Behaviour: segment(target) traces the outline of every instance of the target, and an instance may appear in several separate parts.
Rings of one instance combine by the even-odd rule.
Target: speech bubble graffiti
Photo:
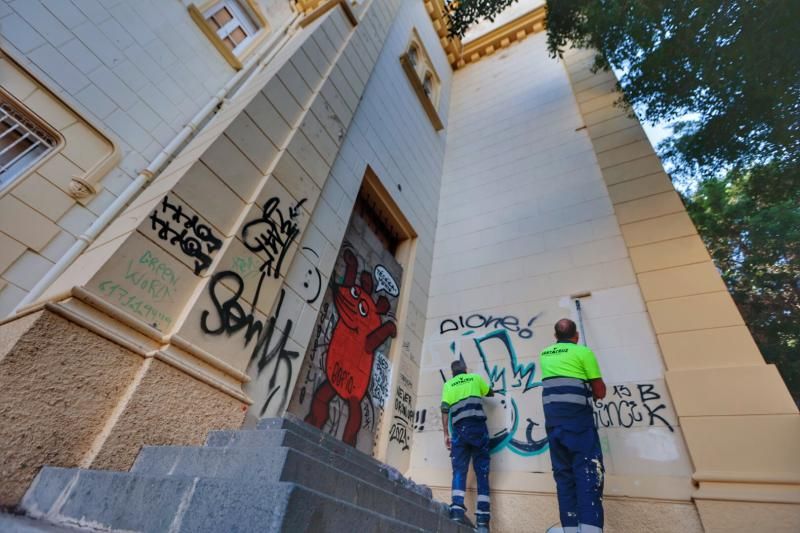
[[[377,285],[376,292],[384,291],[391,296],[395,297],[399,296],[399,289],[395,281],[390,273],[383,265],[377,265],[374,270],[374,276],[377,281]]]

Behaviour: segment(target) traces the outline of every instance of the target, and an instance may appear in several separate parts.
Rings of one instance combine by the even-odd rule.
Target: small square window
[[[237,69],[242,68],[242,59],[268,34],[268,24],[254,0],[212,0],[205,3],[199,8],[193,4],[188,7],[190,15],[204,33],[219,51],[230,65]]]
[[[259,29],[254,20],[237,0],[222,0],[205,11],[204,17],[220,39],[236,56],[241,55],[253,39]]]
[[[7,186],[42,159],[58,145],[57,137],[40,125],[24,110],[0,93],[0,190]]]

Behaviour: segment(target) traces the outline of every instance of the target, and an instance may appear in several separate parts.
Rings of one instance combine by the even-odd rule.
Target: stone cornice
[[[545,27],[546,9],[543,5],[463,45],[461,57],[456,64],[456,68],[461,68],[467,64],[475,62],[486,56],[490,55],[500,48],[504,48],[515,42],[523,40],[529,35],[543,31]]]
[[[543,31],[545,27],[546,9],[543,5],[463,45],[459,38],[450,37],[448,33],[447,10],[443,0],[425,0],[425,5],[449,62],[454,70],[478,61],[483,57],[490,55],[500,48],[505,48],[514,42],[522,40],[529,35]]]
[[[462,44],[459,38],[450,37],[448,30],[447,9],[443,0],[424,0],[425,7],[431,19],[434,29],[439,37],[441,45],[451,65],[455,70],[458,61],[461,57]]]

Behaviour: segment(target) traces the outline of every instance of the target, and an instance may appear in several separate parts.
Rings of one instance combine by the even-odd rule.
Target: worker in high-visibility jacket
[[[602,500],[604,474],[603,457],[593,414],[592,400],[605,398],[606,390],[596,358],[592,351],[586,347],[577,344],[579,337],[575,323],[568,319],[561,319],[555,325],[556,343],[544,349],[540,355],[543,388],[542,398],[553,473],[557,488],[560,518],[564,533],[601,533],[604,523]]]
[[[481,399],[485,396],[493,396],[493,392],[483,378],[477,374],[468,373],[465,361],[458,359],[451,364],[453,377],[443,385],[441,409],[445,444],[450,451],[453,472],[452,485],[452,503],[450,509],[450,518],[463,523],[466,509],[464,503],[467,473],[471,460],[476,475],[477,487],[476,523],[479,532],[489,532],[490,515],[489,480],[490,459],[489,435]],[[452,437],[449,431],[452,425]]]

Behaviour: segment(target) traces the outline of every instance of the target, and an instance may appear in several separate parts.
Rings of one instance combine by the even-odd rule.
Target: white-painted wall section
[[[438,206],[438,194],[443,163],[447,128],[437,133],[433,128],[402,69],[399,58],[404,53],[413,29],[417,29],[441,79],[442,95],[439,105],[440,114],[445,124],[452,73],[422,3],[402,1],[340,150],[311,219],[311,225],[301,246],[311,245],[320,250],[320,238],[326,239],[326,253],[319,270],[329,275],[338,250],[367,166],[372,168],[417,233],[411,256],[413,263],[404,265],[403,284],[412,283],[412,288],[399,321],[405,323],[394,342],[391,357],[393,370],[388,409],[384,416],[383,439],[375,449],[381,458],[403,470],[408,465],[411,442],[396,442],[389,439],[394,404],[400,373],[416,385],[425,320]],[[305,331],[317,317],[315,311],[312,316],[302,319],[298,329]],[[409,420],[407,434],[411,435],[413,429]]]
[[[547,56],[544,33],[540,33],[457,72],[454,79],[421,372],[412,473],[435,486],[449,485],[449,460],[443,444],[439,406],[443,377],[450,378],[449,362],[462,353],[473,371],[483,374],[505,393],[488,400],[496,488],[514,490],[553,490],[542,411],[538,352],[552,341],[552,324],[561,317],[577,317],[570,293],[592,291],[583,303],[586,340],[598,356],[610,394],[596,411],[608,472],[607,494],[689,499],[691,468],[678,423],[663,378],[663,363],[614,212],[563,65]]]
[[[235,73],[190,17],[187,8],[191,1],[138,0],[134,2],[113,0],[0,0],[0,46],[31,73],[36,79],[118,143],[123,160],[100,181],[99,192],[87,203],[77,203],[54,221],[61,229],[42,250],[27,249],[26,243],[13,247],[18,257],[10,258],[4,252],[2,264],[10,265],[0,276],[0,317],[7,315],[54,263],[175,136],[184,126]],[[257,0],[272,29],[281,26],[293,15],[289,0]],[[48,217],[47,209],[37,204],[27,207]]]

